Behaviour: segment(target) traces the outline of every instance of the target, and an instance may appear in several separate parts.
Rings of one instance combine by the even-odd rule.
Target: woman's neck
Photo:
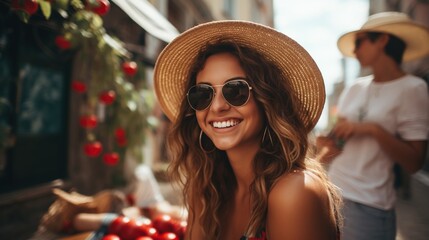
[[[385,60],[378,62],[381,64],[376,64],[372,67],[374,78],[373,82],[386,82],[394,80],[399,78],[405,75],[406,73],[401,69],[400,65],[396,63],[393,59],[389,58],[387,59],[383,59]]]
[[[238,188],[248,189],[250,185],[254,178],[253,165],[253,161],[259,148],[255,147],[253,148],[248,148],[239,150],[237,149],[227,151],[228,158],[234,173],[237,183]]]

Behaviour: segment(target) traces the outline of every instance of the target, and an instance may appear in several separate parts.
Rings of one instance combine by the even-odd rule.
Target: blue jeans
[[[396,234],[396,215],[394,209],[388,210],[384,210],[371,207],[345,199],[344,200],[344,205],[342,211],[344,222],[344,226],[342,230],[342,240],[395,240]]]

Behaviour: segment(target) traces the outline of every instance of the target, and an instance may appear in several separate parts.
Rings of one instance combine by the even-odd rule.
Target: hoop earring
[[[266,136],[268,135],[269,140],[272,146],[273,145],[274,145],[272,137],[269,129],[267,125],[264,130],[263,136],[262,139],[262,141],[260,142],[264,143],[265,141]]]
[[[216,148],[212,142],[210,140],[211,144],[209,145],[212,145],[212,149],[207,150],[207,149],[204,148],[203,141],[203,132],[204,131],[200,130],[199,138],[199,142],[200,148],[201,148],[203,152],[208,153],[210,153],[216,150]],[[204,145],[208,145],[210,144],[206,144]]]

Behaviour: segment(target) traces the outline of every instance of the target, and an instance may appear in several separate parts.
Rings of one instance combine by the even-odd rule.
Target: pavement
[[[397,227],[398,231],[396,240],[429,240],[429,173],[427,172],[421,171],[411,176],[410,181],[410,196],[403,196],[401,189],[398,190],[397,211]]]
[[[396,240],[429,240],[429,172],[421,171],[409,177],[409,188],[402,188],[398,189],[397,206],[397,235]],[[180,193],[177,189],[173,188],[169,182],[160,182],[161,190],[166,200],[172,204],[181,205]]]

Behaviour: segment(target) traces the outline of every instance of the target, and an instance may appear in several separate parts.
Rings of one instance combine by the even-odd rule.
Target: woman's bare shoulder
[[[271,190],[268,200],[268,205],[267,228],[269,235],[274,239],[330,239],[331,232],[327,231],[329,223],[329,202],[328,191],[320,178],[313,174],[307,171],[296,171],[281,177]]]
[[[307,170],[297,171],[299,170],[283,175],[274,185],[271,190],[270,196],[276,200],[279,196],[281,200],[285,194],[290,197],[288,197],[289,200],[291,195],[297,195],[297,193],[300,197],[303,193],[305,195],[309,194],[324,198],[327,194],[327,189],[326,191],[325,185],[319,177],[312,173]]]

